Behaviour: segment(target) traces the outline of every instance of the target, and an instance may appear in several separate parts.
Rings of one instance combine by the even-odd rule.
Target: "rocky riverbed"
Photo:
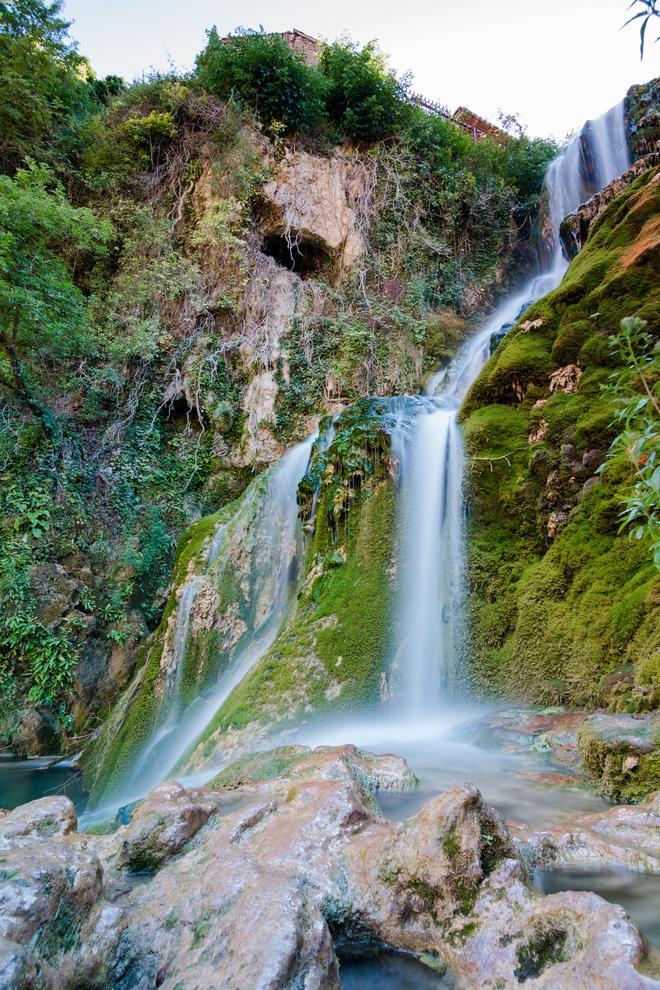
[[[623,909],[587,892],[562,892],[542,897],[530,882],[533,866],[611,861],[646,871],[657,870],[658,799],[593,815],[577,823],[572,835],[557,829],[540,835],[510,828],[473,785],[455,786],[427,801],[415,816],[397,824],[384,819],[375,798],[379,790],[413,788],[416,779],[401,757],[368,755],[352,747],[295,747],[256,756],[224,771],[204,788],[187,789],[172,781],[155,788],[135,810],[129,823],[104,836],[79,833],[73,804],[64,797],[43,798],[20,807],[0,818],[0,988],[56,990],[163,987],[167,990],[236,990],[240,988],[328,990],[342,986],[336,950],[355,943],[375,943],[414,953],[437,975],[439,986],[503,988],[647,988],[655,986],[653,952]]]

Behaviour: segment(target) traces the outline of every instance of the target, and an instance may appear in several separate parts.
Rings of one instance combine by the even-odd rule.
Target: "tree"
[[[31,165],[17,171],[15,178],[0,175],[0,388],[12,399],[31,409],[51,434],[57,431],[54,416],[40,399],[32,374],[37,359],[44,354],[51,358],[74,352],[84,340],[86,317],[84,297],[74,280],[74,269],[81,253],[101,254],[111,233],[109,224],[98,220],[89,209],[73,207],[67,200],[60,185],[54,181],[46,166]]]
[[[256,112],[268,129],[276,122],[282,124],[288,133],[309,131],[318,123],[323,111],[323,82],[318,72],[306,64],[301,53],[292,51],[283,39],[276,35],[240,29],[226,41],[220,38],[215,27],[208,32],[207,46],[197,58],[196,67],[199,80],[208,91],[221,99],[227,99],[235,95],[245,105]]]
[[[53,161],[57,160],[57,146],[80,119],[89,113],[94,103],[94,95],[90,85],[93,77],[87,63],[78,53],[67,37],[68,23],[60,17],[61,0],[48,4],[38,0],[0,0],[0,170],[11,173],[28,156]]]
[[[398,132],[411,115],[411,108],[406,99],[406,81],[400,81],[388,67],[373,41],[360,49],[347,38],[324,47],[320,61],[319,68],[326,81],[326,109],[330,119],[342,134],[355,140],[374,141],[388,137]]]

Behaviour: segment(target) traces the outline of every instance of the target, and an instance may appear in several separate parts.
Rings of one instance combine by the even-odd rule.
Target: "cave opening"
[[[261,250],[267,255],[273,258],[279,265],[302,276],[331,271],[333,266],[332,259],[322,247],[315,243],[305,240],[288,240],[284,234],[271,234],[264,237]]]

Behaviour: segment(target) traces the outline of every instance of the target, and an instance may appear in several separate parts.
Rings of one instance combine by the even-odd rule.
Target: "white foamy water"
[[[442,758],[447,720],[454,721],[446,706],[456,704],[456,688],[465,659],[463,584],[465,569],[465,540],[463,514],[464,455],[457,417],[460,404],[489,356],[492,334],[516,321],[529,305],[559,285],[568,264],[561,251],[559,228],[563,218],[630,165],[621,104],[596,121],[590,122],[549,167],[545,180],[552,232],[551,250],[544,269],[524,286],[507,296],[476,330],[449,365],[431,377],[425,397],[405,397],[389,400],[398,419],[392,431],[394,452],[400,463],[400,505],[398,547],[398,582],[392,648],[399,708],[396,720],[387,722],[385,735],[363,720],[343,727],[334,742],[352,741],[371,747],[386,739],[418,768],[420,761],[456,758],[456,750]],[[192,578],[181,593],[175,636],[175,704],[170,706],[120,796],[113,795],[113,807],[137,799],[166,776],[203,733],[227,697],[271,645],[286,615],[292,587],[289,569],[296,546],[302,538],[296,498],[297,487],[306,470],[314,437],[289,451],[273,469],[264,511],[255,522],[264,531],[263,589],[268,588],[260,621],[215,685],[186,705],[180,704],[181,672],[185,659],[191,616],[201,577]],[[219,525],[208,556],[208,571],[222,555],[231,525]],[[193,779],[209,779],[211,768]]]
[[[394,635],[395,676],[403,717],[414,722],[454,700],[465,660],[464,613],[465,538],[463,512],[464,456],[460,429],[457,419],[460,403],[489,357],[492,334],[516,321],[529,305],[558,286],[569,263],[563,255],[559,236],[560,222],[594,192],[622,173],[630,165],[621,103],[596,121],[590,122],[549,167],[546,178],[546,190],[552,230],[552,247],[547,268],[505,299],[473,334],[449,365],[432,376],[426,389],[433,405],[420,411],[412,430],[408,424],[392,439],[400,464],[401,518],[397,559],[398,575],[397,612]]]

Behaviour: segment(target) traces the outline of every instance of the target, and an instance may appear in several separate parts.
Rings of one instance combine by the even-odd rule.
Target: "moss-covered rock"
[[[390,434],[396,419],[396,400],[361,400],[334,423],[332,444],[320,441],[313,453],[308,471],[299,488],[302,518],[309,518],[314,506],[313,530],[309,535],[297,602],[272,646],[235,688],[185,760],[185,767],[197,769],[214,760],[225,746],[228,732],[234,740],[244,730],[264,732],[268,726],[283,725],[311,711],[364,709],[379,704],[381,676],[389,664],[388,645],[393,588],[393,564],[396,523],[395,466],[391,451]]]
[[[636,803],[654,791],[660,789],[660,716],[653,714],[643,716],[598,714],[587,718],[579,730],[579,749],[582,766],[604,795],[615,802]]]
[[[633,482],[624,466],[601,468],[615,431],[613,399],[602,389],[612,371],[614,357],[608,341],[624,316],[637,315],[646,320],[651,333],[660,329],[660,292],[651,231],[660,205],[660,170],[656,167],[638,178],[595,219],[584,249],[572,262],[560,286],[529,309],[493,354],[467,396],[462,412],[468,461],[470,609],[474,684],[479,689],[546,704],[607,705],[610,699],[604,676],[628,662],[637,693],[626,702],[644,707],[659,683],[656,657],[660,644],[657,608],[660,586],[648,546],[620,532],[621,496]]]

